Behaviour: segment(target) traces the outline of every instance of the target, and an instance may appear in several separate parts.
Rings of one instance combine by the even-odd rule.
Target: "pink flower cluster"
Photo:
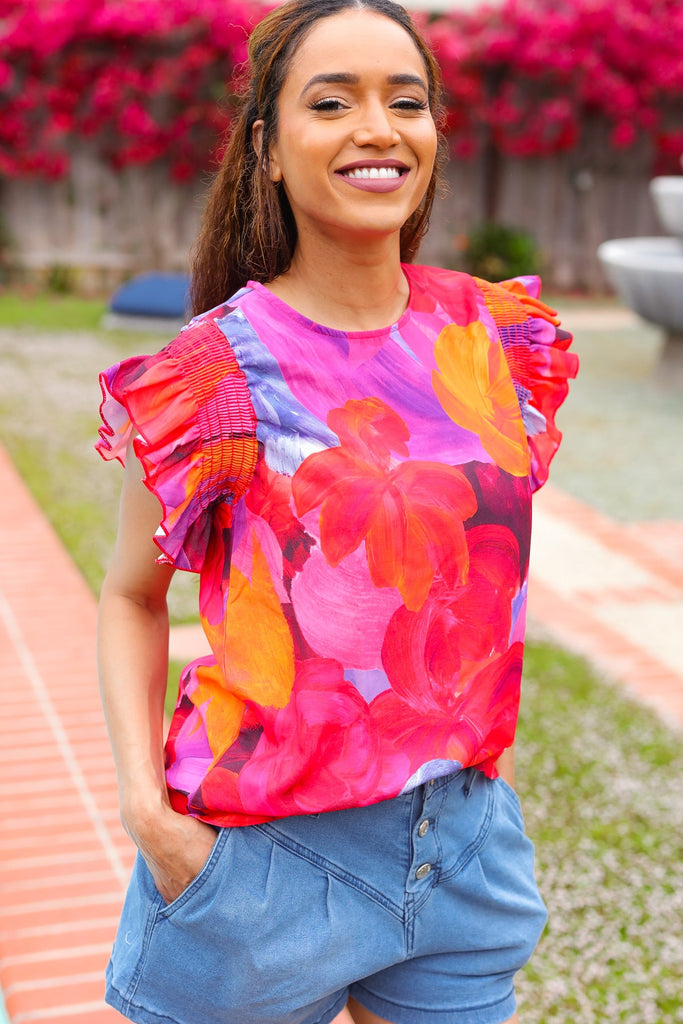
[[[166,159],[175,180],[190,179],[210,164],[230,121],[230,96],[239,66],[246,60],[248,34],[263,10],[243,0],[91,0],[0,0],[0,176],[39,175],[56,179],[66,173],[74,139],[91,139],[115,168]]]
[[[454,12],[429,23],[425,28],[442,67],[446,92],[447,128],[455,153],[466,157],[475,153],[486,139],[502,152],[519,156],[541,156],[575,148],[588,121],[598,119],[606,126],[608,143],[615,150],[625,149],[644,136],[651,142],[659,169],[679,170],[678,158],[683,149],[683,61],[680,54],[683,35],[683,6],[679,0],[508,0],[499,8],[481,8],[472,12]]]
[[[245,0],[37,0],[0,0],[0,174],[8,176],[38,175],[56,178],[66,173],[74,137],[92,139],[114,167],[166,159],[176,180],[191,179],[214,161],[230,119],[230,103],[245,59],[247,34],[266,8]],[[540,156],[576,147],[588,120],[598,118],[607,126],[609,145],[618,151],[645,137],[651,142],[659,170],[676,170],[683,145],[683,62],[679,54],[683,32],[683,6],[679,0],[508,0],[501,6],[420,19],[441,64],[446,92],[446,131],[456,156],[473,157],[486,141],[502,152],[522,156]]]

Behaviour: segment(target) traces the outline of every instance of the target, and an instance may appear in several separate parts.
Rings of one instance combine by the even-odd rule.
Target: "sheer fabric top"
[[[495,777],[495,761],[514,738],[522,667],[532,492],[544,482],[561,437],[554,419],[578,364],[553,312],[539,300],[536,277],[495,284],[440,269],[405,265],[410,303],[400,321],[383,330],[350,333],[326,328],[305,318],[253,281],[222,306],[196,318],[160,353],[125,360],[101,374],[103,397],[100,454],[123,461],[131,435],[149,488],[160,500],[159,560],[200,574],[199,614],[213,653],[190,664],[183,673],[166,749],[167,782],[174,808],[218,825],[237,825],[378,802],[460,767],[474,766]]]

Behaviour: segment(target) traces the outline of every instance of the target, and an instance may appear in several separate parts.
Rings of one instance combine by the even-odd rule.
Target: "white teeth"
[[[342,173],[346,176],[359,179],[377,179],[398,178],[400,175],[400,170],[395,167],[359,167]]]

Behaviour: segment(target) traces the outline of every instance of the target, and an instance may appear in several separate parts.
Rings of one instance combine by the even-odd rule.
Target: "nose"
[[[359,114],[359,120],[353,134],[353,140],[357,146],[368,146],[373,145],[379,148],[387,148],[400,142],[400,135],[392,120],[391,115],[382,102],[378,100],[364,104]]]

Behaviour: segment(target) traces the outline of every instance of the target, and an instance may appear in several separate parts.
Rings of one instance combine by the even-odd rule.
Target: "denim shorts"
[[[503,780],[490,780],[472,768],[430,782],[407,794],[368,807],[280,819],[264,824],[222,829],[202,871],[173,903],[165,905],[143,860],[138,855],[107,974],[107,1002],[138,1024],[329,1024],[350,996],[392,1024],[500,1024],[515,1012],[513,975],[530,958],[547,918],[533,874],[533,847],[526,835],[517,795]]]

